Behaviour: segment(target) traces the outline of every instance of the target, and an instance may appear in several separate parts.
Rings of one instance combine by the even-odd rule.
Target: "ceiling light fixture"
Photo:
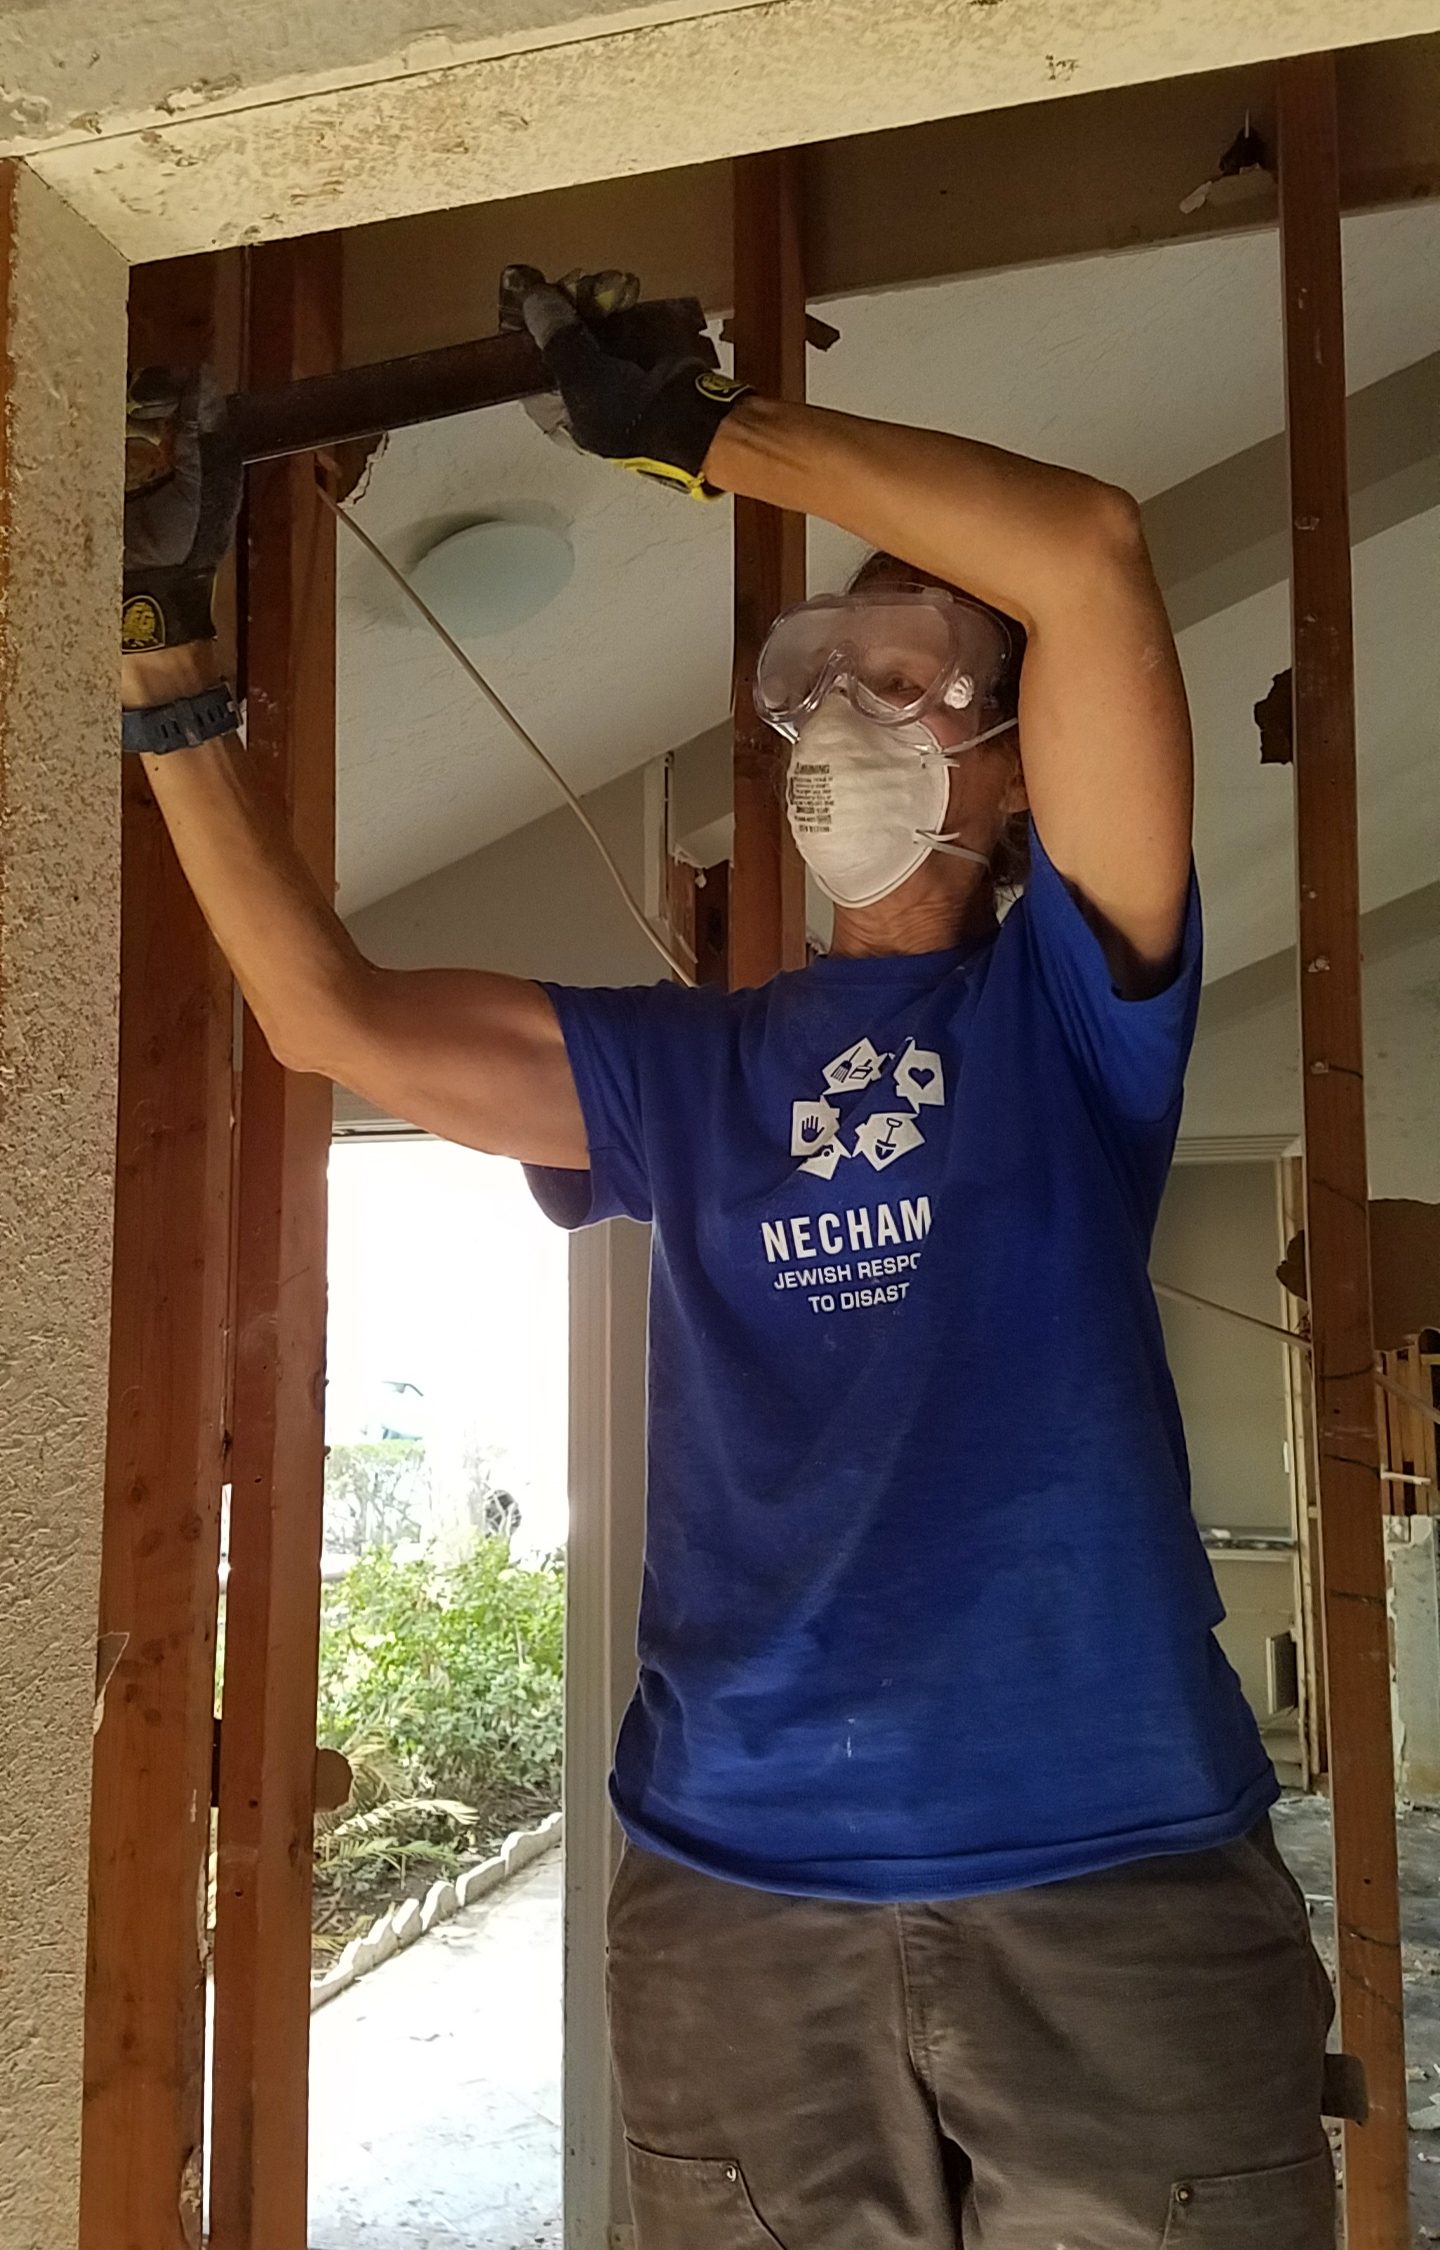
[[[574,568],[573,549],[563,533],[549,526],[489,518],[448,534],[423,554],[409,574],[416,589],[457,640],[467,642],[509,632],[541,613],[567,585]]]

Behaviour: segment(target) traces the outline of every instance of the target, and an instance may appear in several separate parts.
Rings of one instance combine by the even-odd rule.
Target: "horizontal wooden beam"
[[[1412,41],[1435,31],[1433,0],[1368,0],[1362,22],[1354,0],[1314,0],[1302,11],[1276,0],[1213,0],[1205,9],[1096,9],[1079,0],[1032,0],[1023,11],[943,0],[773,0],[642,21],[654,8],[628,9],[605,30],[600,17],[541,4],[510,12],[527,23],[520,52],[494,52],[496,10],[488,7],[490,53],[465,56],[452,44],[453,24],[429,35],[451,59],[438,69],[412,58],[327,84],[300,83],[278,100],[263,95],[277,52],[292,53],[298,21],[353,15],[339,0],[306,9],[255,0],[226,25],[227,43],[253,55],[261,24],[279,11],[287,28],[269,41],[257,76],[224,63],[218,83],[184,83],[199,32],[180,38],[146,18],[125,43],[133,94],[122,115],[96,114],[89,53],[82,40],[57,38],[54,16],[79,0],[50,0],[4,18],[5,84],[26,89],[1,124],[28,113],[18,137],[28,160],[130,262],[360,225],[471,203],[510,204],[533,193],[766,149],[906,127],[916,119],[1056,109],[1123,86],[1172,81],[1183,94],[1197,76],[1345,40]],[[953,180],[952,220],[969,201],[979,227],[1002,223],[1004,205],[1053,204],[1073,187],[1062,168],[1036,177],[1017,145],[998,165]],[[1376,133],[1382,165],[1427,131],[1410,127],[1426,90],[1405,82],[1387,87],[1389,143]],[[85,63],[74,100],[37,101],[36,86],[54,81],[54,56],[75,51]],[[1114,160],[1142,172],[1148,152],[1119,139]],[[1208,171],[1240,120],[1202,158]],[[188,22],[176,0],[161,15]],[[327,70],[341,37],[326,36]],[[144,113],[163,88],[163,112]],[[533,254],[516,239],[510,257]]]

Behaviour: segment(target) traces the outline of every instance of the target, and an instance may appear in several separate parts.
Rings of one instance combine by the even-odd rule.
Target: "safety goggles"
[[[938,588],[896,588],[811,598],[779,616],[761,649],[753,691],[760,716],[792,741],[806,718],[836,689],[842,690],[861,713],[882,724],[899,725],[920,721],[939,710],[982,712],[992,699],[1010,656],[1009,636],[998,619],[979,606]]]

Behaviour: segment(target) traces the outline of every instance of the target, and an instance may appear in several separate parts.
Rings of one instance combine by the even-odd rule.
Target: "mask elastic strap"
[[[968,752],[1017,727],[1018,721],[1015,717],[1008,717],[966,742],[949,748],[940,748],[937,753],[946,763],[952,763]]]
[[[989,871],[991,867],[990,855],[982,853],[943,832],[923,831],[916,829],[917,839],[927,844],[931,849],[969,860]],[[1009,731],[1017,725],[1016,717],[1008,717],[964,744],[938,751],[941,759],[948,764],[991,739]]]
[[[972,861],[988,870],[991,863],[988,855],[964,844],[945,834],[917,830],[913,831],[918,839],[934,850]]]

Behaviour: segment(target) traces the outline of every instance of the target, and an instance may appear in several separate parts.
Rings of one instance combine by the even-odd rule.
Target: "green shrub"
[[[397,1795],[455,1800],[476,1810],[479,1842],[490,1842],[522,1813],[558,1803],[563,1729],[563,1569],[558,1557],[532,1567],[513,1562],[506,1538],[485,1535],[459,1564],[445,1568],[429,1560],[399,1562],[387,1551],[365,1553],[343,1580],[324,1589],[317,1739],[345,1751],[361,1743],[391,1766]]]
[[[358,1555],[376,1547],[389,1549],[420,1536],[419,1505],[424,1496],[426,1480],[425,1448],[418,1440],[389,1439],[328,1446],[325,1464],[324,1514],[326,1545],[336,1552]]]

